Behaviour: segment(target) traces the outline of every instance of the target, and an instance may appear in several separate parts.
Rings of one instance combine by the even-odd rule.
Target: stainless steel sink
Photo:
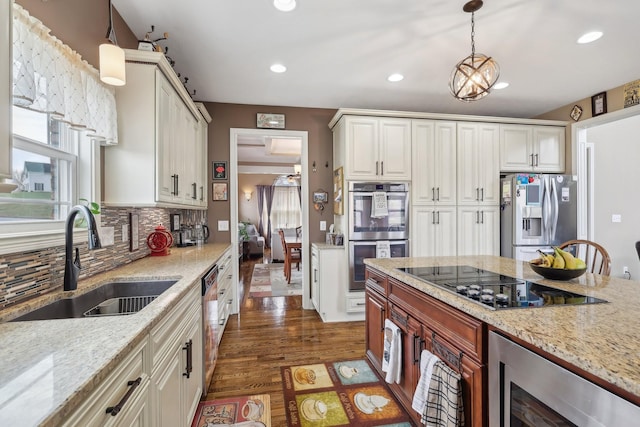
[[[75,297],[58,300],[31,312],[12,320],[13,321],[23,321],[57,319],[91,317],[98,316],[131,314],[137,312],[174,284],[178,280],[154,280],[152,281],[129,281],[109,282],[93,290]]]

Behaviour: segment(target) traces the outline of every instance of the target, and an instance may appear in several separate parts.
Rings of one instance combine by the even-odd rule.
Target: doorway
[[[302,309],[312,309],[309,284],[310,280],[310,263],[309,250],[304,248],[309,248],[309,191],[307,167],[308,149],[308,131],[292,131],[273,129],[252,129],[230,128],[230,162],[229,166],[230,174],[230,194],[239,195],[238,177],[239,173],[238,149],[240,141],[244,139],[251,139],[268,138],[272,140],[283,139],[300,139],[300,162],[301,174],[299,178],[301,187],[302,237]],[[231,203],[231,210],[230,217],[231,223],[230,227],[232,247],[238,247],[239,241],[238,231],[239,215],[238,202],[240,197],[236,197],[236,203]],[[236,289],[236,301],[239,297],[239,289]]]

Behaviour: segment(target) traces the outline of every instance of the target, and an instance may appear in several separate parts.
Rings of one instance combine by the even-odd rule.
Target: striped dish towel
[[[438,357],[427,350],[422,350],[420,360],[420,377],[412,401],[412,408],[419,414],[423,414],[424,412],[428,396],[429,387],[435,363],[440,360]]]
[[[421,420],[423,424],[429,427],[455,427],[464,426],[464,417],[460,374],[451,369],[439,359],[434,365],[427,399],[427,403],[422,414]]]

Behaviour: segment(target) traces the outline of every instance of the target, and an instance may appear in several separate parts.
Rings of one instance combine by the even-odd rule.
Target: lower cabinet
[[[233,274],[232,269],[233,267],[231,250],[229,249],[220,257],[218,267],[218,322],[219,326],[218,339],[218,344],[222,337],[229,315],[234,312],[234,302],[235,288],[233,285]]]
[[[481,427],[487,425],[486,399],[486,324],[412,287],[367,266],[366,275],[366,335],[367,357],[382,376],[381,364],[384,347],[384,321],[388,318],[402,330],[402,373],[400,383],[389,384],[391,390],[405,408],[412,416],[416,425],[420,425],[420,415],[412,409],[411,405],[420,375],[420,357],[422,350],[426,349],[436,355],[452,369],[460,374],[466,426]]]

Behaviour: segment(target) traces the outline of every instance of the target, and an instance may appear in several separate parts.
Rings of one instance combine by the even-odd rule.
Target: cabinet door
[[[533,130],[535,171],[562,173],[565,169],[565,128],[542,126],[537,126]]]
[[[453,256],[457,255],[456,235],[457,211],[457,207],[453,206],[446,207],[442,206],[437,206],[435,213],[435,220],[434,235],[435,249],[434,256]]]
[[[312,268],[312,274],[311,278],[312,282],[311,289],[311,297],[312,303],[318,313],[320,312],[320,304],[319,302],[320,298],[319,294],[320,288],[319,286],[320,278],[318,251],[314,249],[312,252],[311,264]]]
[[[507,172],[525,172],[533,170],[533,134],[531,126],[521,125],[500,125],[500,171]]]
[[[434,236],[435,222],[435,208],[427,206],[413,206],[411,214],[411,237],[410,241],[411,245],[411,255],[415,257],[435,256],[435,240]]]
[[[424,341],[422,340],[421,325],[417,320],[410,316],[398,311],[397,307],[390,307],[391,317],[394,322],[402,331],[402,372],[400,381],[397,385],[399,393],[398,397],[406,407],[410,408],[420,374],[420,356]],[[395,384],[391,387],[396,388]]]
[[[164,363],[162,368],[152,377],[151,398],[151,405],[154,412],[152,422],[152,426],[163,427],[171,427],[184,425],[182,417],[182,377],[183,370],[181,349],[174,349],[170,356]]]
[[[437,122],[435,126],[435,142],[433,160],[432,166],[435,172],[436,201],[441,204],[456,204],[457,200],[456,190],[457,174],[456,166],[457,156],[457,140],[456,123],[452,122]]]
[[[463,403],[466,425],[473,427],[482,427],[487,425],[486,420],[488,416],[485,403],[487,399],[486,393],[484,393],[483,384],[485,380],[486,372],[486,367],[480,365],[468,358],[463,356],[461,366],[462,387]]]
[[[383,352],[384,350],[384,324],[386,316],[386,304],[384,299],[369,289],[366,289],[365,296],[366,335],[366,343],[367,355],[370,361],[379,373],[381,372]]]
[[[480,185],[478,181],[478,125],[473,123],[458,123],[457,132],[457,172],[458,204],[478,204],[480,197]]]
[[[191,325],[187,330],[183,343],[182,352],[183,368],[183,400],[182,404],[183,410],[183,421],[181,425],[189,426],[196,412],[198,404],[203,393],[202,387],[203,375],[203,359],[202,336],[202,324],[200,315],[194,317]],[[189,365],[189,361],[192,369],[188,376],[184,375],[186,373],[185,368]],[[185,348],[190,343],[192,348],[188,350]]]
[[[346,166],[345,171],[345,179],[377,179],[376,165],[379,169],[379,146],[378,148],[379,134],[378,119],[366,117],[348,117],[346,120],[346,139],[345,143],[347,152]]]
[[[411,121],[407,119],[380,119],[379,163],[379,173],[378,177],[387,180],[411,180]]]
[[[457,248],[459,256],[472,255],[476,255],[476,249],[478,237],[478,231],[480,219],[480,208],[477,206],[464,206],[462,207],[458,207],[458,217]]]
[[[499,236],[500,230],[500,207],[492,207],[482,206],[480,209],[480,222],[478,230],[475,255],[493,255],[498,256],[500,251],[500,240]]]
[[[428,120],[412,120],[412,154],[411,203],[415,205],[431,205],[435,203],[436,199],[436,187],[434,162],[435,144],[435,122]],[[415,251],[411,253],[418,257]]]
[[[160,201],[171,202],[177,190],[173,154],[173,149],[175,126],[177,120],[174,100],[176,97],[174,89],[169,82],[158,69],[155,74],[157,88],[156,135],[157,140],[156,159],[156,172],[157,192],[156,199]]]
[[[148,397],[148,383],[145,383],[139,394],[133,396],[127,403],[127,409],[122,411],[115,418],[119,419],[112,425],[120,427],[151,427],[152,425],[150,419],[150,403]],[[108,425],[103,426],[108,427]]]
[[[477,159],[478,165],[478,181],[480,189],[480,195],[479,200],[480,204],[498,205],[500,201],[500,190],[499,186],[500,182],[499,167],[499,126],[494,124],[488,124],[482,123],[478,125],[478,144],[477,151],[478,155]]]

